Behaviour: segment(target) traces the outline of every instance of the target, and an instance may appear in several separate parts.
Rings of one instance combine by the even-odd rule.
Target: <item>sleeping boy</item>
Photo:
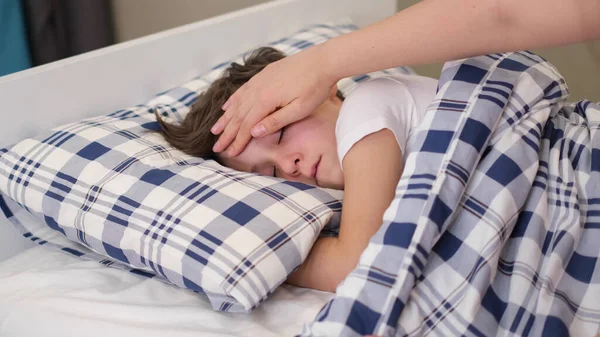
[[[252,172],[323,187],[344,190],[344,198],[339,237],[320,237],[313,246],[305,262],[288,278],[287,283],[303,287],[334,292],[343,279],[353,270],[372,236],[382,224],[384,212],[392,200],[403,169],[403,158],[408,137],[421,120],[436,91],[437,80],[420,76],[410,75],[377,78],[358,85],[345,99],[335,86],[331,91],[328,98],[306,118],[291,124],[276,133],[260,138],[252,139],[242,153],[235,157],[229,157],[224,153],[213,153],[212,148],[219,137],[212,134],[210,129],[223,113],[221,108],[227,99],[243,84],[269,64],[285,57],[284,53],[269,47],[264,47],[256,50],[240,64],[234,63],[199,97],[181,124],[167,124],[156,114],[164,136],[168,143],[188,154],[218,161],[223,165],[241,171]]]

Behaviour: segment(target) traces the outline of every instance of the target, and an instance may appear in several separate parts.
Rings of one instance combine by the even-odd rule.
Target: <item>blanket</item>
[[[363,253],[358,265],[337,289],[335,298],[324,306],[313,322],[304,325],[301,336],[360,336],[372,334],[382,336],[594,336],[598,331],[600,319],[600,184],[600,105],[587,101],[567,104],[568,89],[563,78],[554,67],[540,56],[525,52],[487,55],[448,63],[444,66],[434,101],[429,105],[422,124],[410,137],[404,171],[397,187],[395,198],[384,214],[384,222]]]

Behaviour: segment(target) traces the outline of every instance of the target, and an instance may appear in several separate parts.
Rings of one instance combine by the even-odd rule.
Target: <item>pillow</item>
[[[153,113],[156,108],[168,122],[181,121],[197,97],[232,61],[241,61],[241,56],[215,67],[211,72],[157,96],[145,104],[63,126],[0,151],[0,191],[29,212],[37,221],[18,222],[4,202],[0,203],[7,216],[32,240],[59,248],[66,252],[165,281],[206,295],[215,311],[248,312],[257,306],[303,262],[321,230],[335,232],[341,213],[341,192],[230,169],[213,161],[189,156],[169,146],[158,132],[159,126]],[[269,45],[290,54],[357,28],[346,20],[338,23],[313,26]],[[411,74],[410,68],[397,68],[340,81],[339,88],[346,95],[358,81],[394,73]],[[68,247],[48,234],[50,230],[80,244]]]

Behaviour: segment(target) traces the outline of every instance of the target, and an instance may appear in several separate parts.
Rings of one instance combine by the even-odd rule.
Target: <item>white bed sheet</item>
[[[215,312],[198,294],[154,280],[141,277],[91,261],[86,261],[43,246],[37,246],[0,263],[0,337],[59,336],[80,336],[175,337],[206,337],[234,336],[271,337],[292,336],[300,331],[303,323],[312,320],[320,309],[334,294],[284,285],[254,311],[250,314],[236,314]]]

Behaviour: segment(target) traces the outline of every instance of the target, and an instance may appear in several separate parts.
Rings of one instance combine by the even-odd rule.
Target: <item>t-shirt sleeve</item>
[[[415,103],[406,86],[400,82],[388,77],[381,77],[358,85],[343,102],[336,125],[336,136],[338,157],[341,165],[344,158],[353,145],[369,134],[385,129],[391,130],[395,136],[403,156],[405,147],[416,112]]]

